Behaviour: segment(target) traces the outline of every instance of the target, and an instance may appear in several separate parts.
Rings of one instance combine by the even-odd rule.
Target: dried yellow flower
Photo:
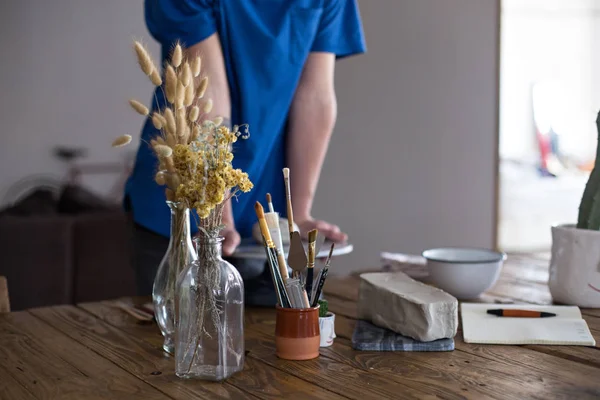
[[[204,95],[208,86],[208,77],[204,77],[201,81],[196,91],[196,97],[198,98],[202,98]]]
[[[208,99],[205,103],[203,107],[203,112],[207,114],[211,112],[213,106],[213,102],[212,99]]]
[[[171,65],[167,65],[166,68],[165,81],[166,79],[165,86],[165,92],[167,99],[170,103],[174,103],[176,94],[177,84],[177,77],[175,71]]]
[[[156,86],[161,86],[162,84],[162,79],[160,75],[156,69],[153,69],[152,73],[150,75],[150,79],[152,83]]]
[[[190,111],[189,114],[189,120],[192,122],[198,121],[197,120],[199,116],[199,109],[197,106],[193,106]]]
[[[147,76],[151,75],[152,71],[156,69],[147,51],[141,43],[135,40],[134,44],[134,48],[137,55],[138,62],[142,70]]]
[[[192,69],[193,77],[197,77],[200,75],[201,69],[201,58],[202,57],[198,56],[193,60],[191,68]]]
[[[180,44],[178,43],[177,43],[173,51],[171,59],[171,63],[175,68],[179,67],[182,61],[182,56],[183,56],[182,52],[182,48]]]
[[[130,135],[125,134],[125,135],[120,136],[113,141],[112,143],[112,147],[121,147],[126,145],[130,143],[132,139],[132,136]]]
[[[147,107],[138,101],[134,99],[130,99],[129,102],[131,106],[134,110],[140,114],[145,116],[148,115],[149,111]]]

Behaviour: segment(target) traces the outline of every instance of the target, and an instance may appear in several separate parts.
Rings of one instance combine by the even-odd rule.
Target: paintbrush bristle
[[[255,205],[255,211],[258,218],[259,219],[263,219],[265,218],[264,214],[264,210],[263,207],[260,202],[257,201]]]
[[[318,230],[316,229],[314,229],[308,232],[308,241],[311,242],[315,242],[317,237]]]
[[[285,167],[287,168],[283,168],[283,173],[285,179],[289,178],[289,172],[290,172],[289,168]]]
[[[267,193],[266,195],[266,199],[268,203],[271,203],[272,202],[272,198],[270,193]]]

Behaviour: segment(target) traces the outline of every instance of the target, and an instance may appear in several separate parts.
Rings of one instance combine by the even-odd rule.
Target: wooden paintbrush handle
[[[280,272],[284,282],[289,278],[288,270],[287,268],[287,264],[284,256],[281,252],[277,251],[277,255],[279,267]]]

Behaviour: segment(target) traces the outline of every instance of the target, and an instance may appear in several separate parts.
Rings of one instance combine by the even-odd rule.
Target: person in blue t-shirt
[[[266,193],[271,193],[275,209],[286,218],[286,208],[282,169],[290,167],[294,217],[303,235],[313,228],[335,242],[347,241],[347,236],[336,225],[314,219],[311,214],[311,208],[321,169],[336,119],[336,98],[334,88],[334,65],[336,59],[365,52],[366,48],[358,7],[355,0],[145,0],[145,20],[150,33],[162,45],[162,60],[167,59],[175,41],[181,42],[190,56],[202,55],[202,75],[208,75],[210,82],[206,97],[213,99],[214,105],[210,117],[222,116],[227,125],[249,124],[251,137],[247,140],[238,141],[234,149],[234,167],[244,170],[254,184],[253,190],[228,203],[223,218],[227,227],[223,232],[223,256],[231,256],[242,238],[250,237],[255,220],[254,203],[263,200]],[[168,244],[170,213],[165,203],[164,189],[153,181],[156,159],[149,147],[142,142],[138,149],[135,166],[126,186],[126,203],[134,222],[134,263],[139,294],[150,294],[156,270]],[[270,276],[264,262],[230,259],[245,280],[246,304],[273,305],[275,300]],[[142,139],[146,141],[157,133],[148,119],[142,130]],[[153,94],[153,110],[162,107],[166,101],[159,90]],[[196,234],[195,218],[191,218],[193,230]]]

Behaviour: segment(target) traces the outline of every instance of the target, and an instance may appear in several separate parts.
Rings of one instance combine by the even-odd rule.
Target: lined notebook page
[[[468,343],[497,344],[543,344],[595,346],[596,343],[578,307],[574,306],[549,306],[461,303],[461,316],[464,340]],[[543,318],[521,318],[499,317],[487,314],[488,309],[523,309],[556,313],[557,317]]]

